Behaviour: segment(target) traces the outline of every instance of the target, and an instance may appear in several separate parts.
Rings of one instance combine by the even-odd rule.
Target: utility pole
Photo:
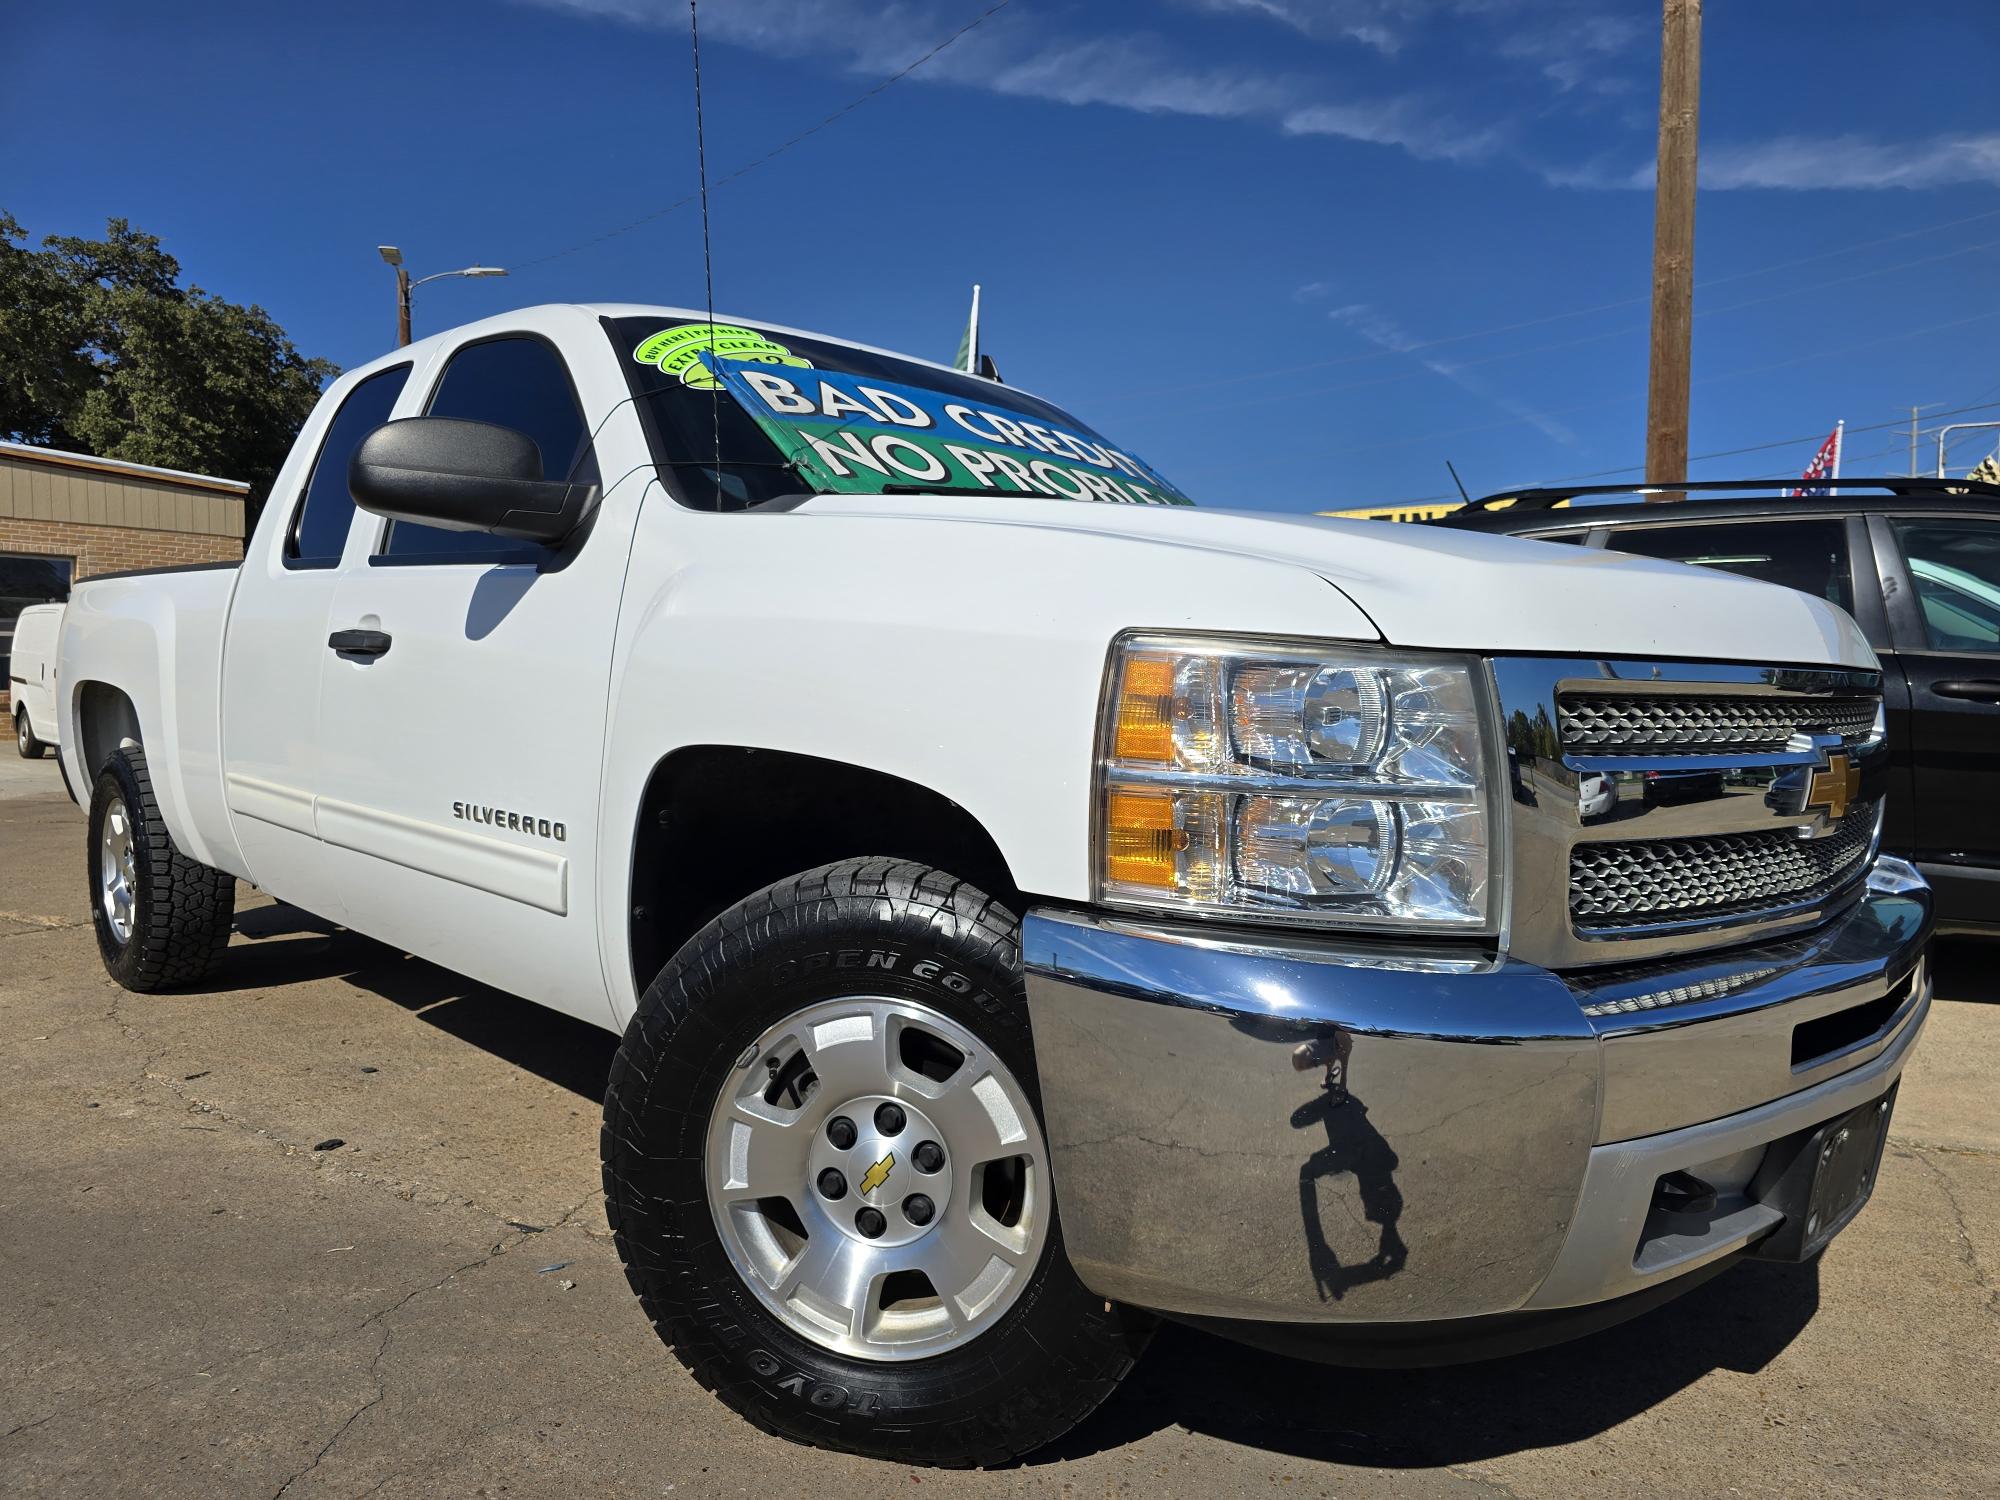
[[[397,347],[406,347],[411,341],[411,281],[407,268],[399,264],[395,268],[397,283],[398,325]]]
[[[1919,407],[1913,405],[1910,410],[1909,476],[1915,478],[1918,473]]]
[[[1687,471],[1695,203],[1697,177],[1701,0],[1664,0],[1662,41],[1647,428],[1646,476],[1649,487],[1685,480]],[[1652,501],[1678,500],[1680,491],[1648,495]]]

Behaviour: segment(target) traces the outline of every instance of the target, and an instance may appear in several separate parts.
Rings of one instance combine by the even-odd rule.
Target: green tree
[[[102,240],[51,235],[40,250],[27,249],[22,225],[0,211],[0,432],[20,441],[70,448],[102,456],[241,479],[250,483],[249,522],[253,522],[298,429],[339,366],[303,354],[261,307],[238,305],[181,281],[181,266],[154,237],[113,218]]]

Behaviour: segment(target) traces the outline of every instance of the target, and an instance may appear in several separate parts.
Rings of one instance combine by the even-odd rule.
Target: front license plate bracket
[[[1813,1258],[1857,1215],[1873,1193],[1899,1083],[1876,1099],[1784,1142],[1774,1143],[1751,1186],[1750,1197],[1785,1214],[1784,1222],[1753,1250],[1758,1258],[1797,1262]]]

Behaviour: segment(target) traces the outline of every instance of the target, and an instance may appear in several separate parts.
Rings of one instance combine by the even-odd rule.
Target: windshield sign
[[[1162,477],[1137,460],[1076,430],[1038,423],[993,402],[969,403],[917,385],[871,381],[834,372],[796,373],[704,354],[700,357],[817,489],[838,493],[880,493],[887,488],[929,485],[955,490],[975,489],[1138,504],[1192,504]]]
[[[704,411],[718,388],[729,395],[795,475],[815,491],[834,494],[937,491],[1024,495],[1130,504],[1194,504],[1154,469],[1043,401],[986,379],[797,336],[772,334],[737,325],[686,323],[655,331],[632,349],[633,360],[656,368],[686,393],[704,392]]]

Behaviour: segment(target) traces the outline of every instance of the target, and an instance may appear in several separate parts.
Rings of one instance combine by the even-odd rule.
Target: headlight
[[[1492,931],[1497,919],[1487,749],[1475,663],[1461,658],[1237,641],[1136,635],[1114,647],[1100,738],[1098,896],[1105,904],[1332,924]]]

